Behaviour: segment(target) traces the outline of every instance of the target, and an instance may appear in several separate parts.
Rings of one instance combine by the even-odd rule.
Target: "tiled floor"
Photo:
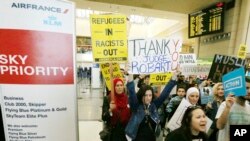
[[[103,123],[101,120],[101,114],[102,110],[101,109],[103,101],[103,92],[102,88],[98,89],[91,89],[90,85],[89,85],[88,81],[84,80],[85,81],[80,81],[77,86],[78,100],[78,109],[79,129],[79,141],[101,141],[99,137],[99,133],[102,129],[103,127]],[[164,140],[161,135],[156,141],[160,141]]]
[[[99,132],[101,131],[102,127],[102,122],[98,121],[79,121],[79,141],[101,141],[99,137]]]
[[[79,130],[79,141],[100,141],[99,136],[99,132],[102,130],[103,124],[101,120],[101,109],[103,97],[103,94],[102,89],[91,89],[91,88],[88,82],[89,81],[83,81],[79,82],[77,86],[78,100],[78,110]]]

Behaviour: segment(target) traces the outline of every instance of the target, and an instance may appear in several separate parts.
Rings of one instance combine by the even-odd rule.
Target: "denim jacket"
[[[145,116],[145,113],[143,104],[139,104],[138,101],[134,87],[134,81],[127,83],[127,87],[129,94],[129,101],[130,107],[132,111],[132,115],[129,122],[128,123],[125,130],[125,133],[133,140],[135,139],[140,125]],[[161,105],[164,101],[169,95],[173,87],[175,86],[176,82],[177,81],[171,80],[170,80],[161,93],[161,95],[150,103],[149,108],[150,114],[150,118],[154,121],[156,125],[158,125],[160,121],[160,119],[157,110]],[[155,126],[155,133],[156,131],[157,126]]]

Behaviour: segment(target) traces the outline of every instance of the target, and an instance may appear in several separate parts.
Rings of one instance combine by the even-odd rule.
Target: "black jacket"
[[[169,133],[165,139],[165,141],[191,141],[195,139],[202,139],[202,141],[208,141],[207,138],[207,137],[206,133],[200,132],[197,136],[191,135],[191,133],[190,132],[186,130],[181,127]]]

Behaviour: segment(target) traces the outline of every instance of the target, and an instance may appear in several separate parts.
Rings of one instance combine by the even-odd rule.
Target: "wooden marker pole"
[[[111,98],[111,104],[114,103],[115,103],[114,98],[114,90],[113,77],[113,66],[111,62],[109,66],[110,68],[110,76],[111,90],[111,96],[110,94]]]

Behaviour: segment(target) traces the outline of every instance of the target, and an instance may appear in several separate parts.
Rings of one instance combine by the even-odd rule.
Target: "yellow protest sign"
[[[106,62],[115,61],[122,62],[127,61],[127,37],[126,16],[122,15],[91,15],[90,17],[91,29],[92,39],[91,37],[92,43],[94,61],[97,62]]]
[[[239,57],[237,58],[240,58],[245,59],[246,57],[247,46],[244,44],[240,44],[240,45],[237,56]]]
[[[109,63],[103,63],[101,64],[100,65],[101,71],[107,87],[108,87],[109,90],[111,90],[111,79],[110,68],[111,68]],[[116,78],[121,78],[123,81],[123,77],[122,74],[120,70],[120,67],[118,63],[112,63],[113,73],[113,79]]]
[[[150,74],[150,85],[152,83],[154,85],[164,85],[171,79],[172,75],[172,73],[170,72],[166,72],[168,73],[154,74]]]

